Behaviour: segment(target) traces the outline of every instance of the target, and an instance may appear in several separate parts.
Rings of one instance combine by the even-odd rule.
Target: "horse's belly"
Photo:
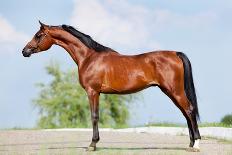
[[[128,94],[135,93],[151,86],[152,85],[143,85],[145,86],[137,87],[122,89],[121,88],[119,89],[106,86],[103,86],[101,92],[101,93],[110,94]]]
[[[157,85],[157,83],[154,79],[143,77],[130,78],[126,77],[127,78],[123,78],[107,82],[102,84],[102,93],[110,93],[123,94],[134,93],[149,87],[153,85]]]

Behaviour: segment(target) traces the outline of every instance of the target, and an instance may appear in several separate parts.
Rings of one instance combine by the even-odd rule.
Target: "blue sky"
[[[0,2],[0,110],[0,128],[21,127],[33,127],[36,123],[38,116],[36,109],[31,105],[32,99],[36,97],[38,90],[34,85],[39,82],[47,82],[50,80],[43,68],[52,60],[58,60],[64,69],[77,67],[67,53],[59,47],[55,46],[50,50],[40,54],[34,55],[28,59],[22,57],[21,51],[25,44],[39,28],[38,20],[53,25],[68,24],[73,25],[85,33],[90,35],[96,40],[103,44],[113,48],[123,54],[136,54],[148,51],[161,49],[176,50],[185,52],[192,62],[194,79],[197,91],[199,108],[202,122],[209,122],[220,121],[221,117],[232,112],[231,86],[232,72],[230,71],[232,51],[232,21],[230,20],[232,16],[232,2],[228,0],[215,1],[217,0],[193,1],[178,0],[174,1],[166,0],[161,1],[139,0],[87,0],[83,1],[77,0],[73,1],[61,0],[57,1],[53,0],[49,1],[44,0],[34,1],[20,0],[22,1],[11,0]],[[142,124],[154,121],[165,121],[185,123],[183,116],[170,100],[157,88],[150,88],[143,91],[144,100],[135,104],[131,111],[132,117],[131,124]]]

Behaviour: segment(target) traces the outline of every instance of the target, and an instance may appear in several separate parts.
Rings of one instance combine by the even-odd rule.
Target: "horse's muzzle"
[[[23,56],[26,57],[30,57],[32,53],[31,49],[26,48],[25,50],[25,47],[22,51]]]

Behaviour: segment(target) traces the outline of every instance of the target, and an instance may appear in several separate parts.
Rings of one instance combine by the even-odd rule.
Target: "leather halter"
[[[34,47],[30,44],[32,43],[29,43],[29,46],[33,48],[32,52],[33,50],[33,53],[35,53],[39,50],[40,52],[40,46],[42,42],[47,36],[48,34],[44,32],[45,35],[44,35],[42,39],[40,39],[36,47]]]

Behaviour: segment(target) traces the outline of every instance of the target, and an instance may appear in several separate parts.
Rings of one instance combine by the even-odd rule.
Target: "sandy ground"
[[[123,154],[128,155],[132,154],[134,155],[145,154],[147,155],[152,154],[159,155],[157,154],[176,155],[182,154],[186,155],[190,154],[205,155],[232,155],[232,143],[227,141],[213,139],[207,138],[203,138],[201,142],[201,152],[187,152],[186,149],[188,148],[189,140],[188,136],[174,136],[157,134],[145,133],[136,133],[110,132],[104,131],[100,132],[101,139],[97,146],[97,151],[93,152],[86,152],[85,149],[89,144],[92,136],[92,132],[86,131],[51,131],[29,130],[14,130],[10,131],[0,131],[0,155],[23,154],[21,155],[34,154],[51,155],[55,154],[59,155],[63,154],[67,155],[71,154],[106,154],[108,155],[113,154],[118,155]]]

